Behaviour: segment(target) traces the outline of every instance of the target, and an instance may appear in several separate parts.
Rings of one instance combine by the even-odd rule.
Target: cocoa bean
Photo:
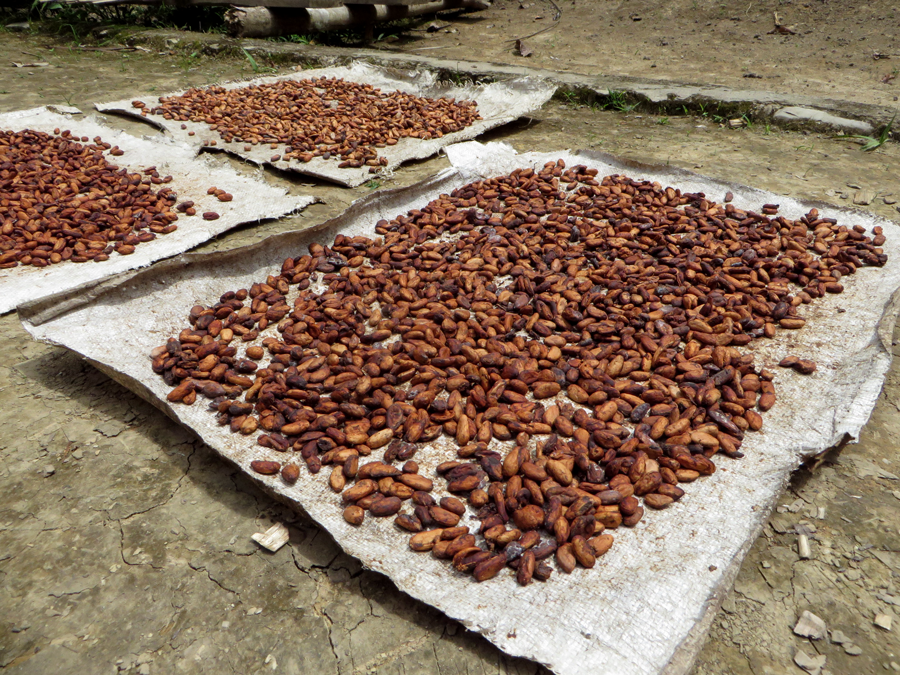
[[[296,483],[299,478],[299,468],[295,463],[290,463],[281,468],[281,475],[283,480],[289,485]]]
[[[369,507],[369,511],[376,517],[385,517],[397,514],[402,506],[402,501],[396,497],[385,497],[378,500]]]
[[[460,516],[443,508],[436,506],[429,507],[429,512],[433,521],[443,527],[453,527],[457,525],[460,519]]]
[[[572,539],[571,544],[566,544],[571,547],[571,553],[580,565],[587,568],[592,568],[596,561],[595,556],[591,547],[583,536],[578,535]]]
[[[516,580],[520,585],[525,586],[532,582],[536,566],[536,560],[533,551],[527,551],[521,556],[521,560],[517,569]]]
[[[507,559],[505,555],[501,554],[491,557],[478,563],[474,568],[473,575],[476,581],[482,582],[494,577],[506,566]]]
[[[460,500],[453,497],[445,497],[440,500],[440,507],[445,510],[450,512],[458,516],[464,515],[466,511],[466,507]]]
[[[264,475],[273,475],[278,473],[281,468],[280,462],[259,460],[253,460],[250,465],[252,470],[257,473]]]
[[[412,536],[409,541],[410,548],[418,552],[423,552],[430,551],[440,539],[442,531],[441,529],[434,529],[420,532]]]
[[[605,554],[612,546],[614,539],[612,535],[602,534],[591,538],[588,542],[596,559]]]
[[[657,493],[651,493],[644,496],[644,503],[654,509],[663,509],[668,507],[674,500],[672,497]]]
[[[358,526],[364,521],[365,515],[365,510],[359,506],[355,505],[351,505],[344,508],[343,515],[345,521],[352,525]]]
[[[415,516],[407,514],[399,514],[395,520],[395,524],[396,524],[403,529],[412,532],[421,532],[423,528],[422,523]]]
[[[573,551],[573,547],[571,543],[565,543],[556,550],[556,560],[560,570],[568,574],[574,570],[577,564],[577,560]]]

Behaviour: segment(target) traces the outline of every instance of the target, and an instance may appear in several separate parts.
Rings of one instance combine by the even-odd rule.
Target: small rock
[[[897,662],[891,661],[890,664],[891,669],[895,671],[900,671],[900,666]]]
[[[8,31],[13,32],[29,32],[31,29],[30,23],[27,21],[20,22],[16,22],[8,24],[5,27]]]
[[[868,205],[874,200],[876,195],[874,190],[864,189],[859,191],[854,195],[853,202],[856,205]]]
[[[853,643],[847,643],[843,645],[845,653],[852,656],[856,656],[862,654],[862,649],[857,645]]]
[[[55,474],[55,467],[48,464],[41,469],[41,472],[44,477],[48,477]]]
[[[796,513],[800,511],[806,503],[801,499],[797,499],[788,506],[788,510],[792,513]]]
[[[792,631],[797,635],[803,637],[807,637],[813,640],[821,640],[826,636],[827,632],[826,623],[819,617],[806,610],[804,610]]]
[[[890,197],[885,196],[884,198],[883,196],[883,202],[887,205],[893,205],[897,203],[897,199]]]
[[[107,420],[96,425],[93,429],[104,436],[110,438],[117,436],[128,427],[124,424],[114,420]]]
[[[151,667],[149,663],[144,663],[139,666],[138,671],[138,675],[150,675],[151,671]]]
[[[264,533],[256,533],[250,536],[255,541],[261,546],[274,553],[278,551],[289,539],[289,530],[281,523],[277,523],[272,526]]]
[[[816,533],[817,529],[813,524],[807,521],[801,521],[800,523],[796,524],[794,529],[796,533],[809,536]]]
[[[851,643],[850,638],[838,630],[831,630],[831,638],[832,642],[836,644],[840,644]]]
[[[874,625],[887,631],[891,631],[892,621],[892,616],[888,614],[877,614],[874,620]]]
[[[803,534],[798,535],[798,554],[801,559],[806,560],[811,558],[811,552],[808,535]]]
[[[783,513],[775,513],[770,519],[770,525],[774,531],[780,534],[791,533],[795,531],[795,517],[789,514]]]
[[[826,656],[822,655],[812,657],[807,654],[801,649],[797,649],[794,655],[794,660],[795,664],[813,675],[819,675],[826,662]]]
[[[722,607],[723,611],[729,614],[733,614],[737,612],[737,608],[734,593],[730,593],[723,602]]]
[[[80,448],[72,452],[72,457],[77,460],[81,460],[83,457],[83,452]]]

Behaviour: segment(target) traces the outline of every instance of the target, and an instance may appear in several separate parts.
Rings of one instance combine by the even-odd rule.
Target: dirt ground
[[[807,95],[897,107],[900,90],[900,7],[892,0],[845,2],[838,0],[674,0],[495,0],[490,9],[453,20],[448,28],[431,33],[421,31],[389,48],[445,58],[477,59],[572,72],[613,75]],[[522,38],[533,53],[526,58],[515,53],[515,38]],[[533,37],[525,37],[552,25],[559,9],[559,20],[555,27]],[[775,31],[776,12],[781,25],[793,33]]]
[[[74,355],[30,340],[13,314],[0,317],[0,405],[6,411],[0,433],[0,669],[11,674],[326,673],[361,675],[365,673],[543,673],[532,663],[507,657],[485,640],[397,590],[383,576],[363,570],[312,523],[269,499],[184,429]],[[900,671],[900,483],[896,446],[900,439],[900,362],[896,360],[874,413],[859,442],[829,456],[815,470],[798,472],[779,509],[749,554],[696,666],[695,675],[775,675],[803,672],[792,661],[796,649],[827,656],[824,672],[867,674]],[[596,148],[641,161],[666,163],[782,193],[847,205],[861,189],[878,194],[865,208],[894,219],[900,146],[888,144],[872,154],[826,136],[780,132],[761,127],[727,130],[702,117],[658,117],[597,111],[553,102],[532,117],[494,131],[482,140],[505,140],[518,149]],[[89,111],[92,101],[148,94],[248,74],[246,61],[68,50],[44,38],[1,35],[0,40],[0,112],[50,103],[69,103]],[[244,245],[277,232],[309,226],[339,212],[370,188],[347,190],[311,184],[324,201],[296,216],[234,231],[198,250],[219,250]],[[278,521],[288,523],[292,539],[277,554],[264,553],[249,537]],[[823,618],[832,635],[816,643],[793,635],[792,628],[803,609]],[[439,158],[406,166],[388,186],[409,184],[447,165]],[[41,54],[54,68],[10,69],[27,52]],[[797,531],[811,535],[812,558],[798,559]],[[890,632],[874,626],[874,616],[884,613],[895,617]],[[113,119],[112,123],[137,133],[153,133],[148,127]],[[310,188],[267,173],[272,182],[307,192]]]

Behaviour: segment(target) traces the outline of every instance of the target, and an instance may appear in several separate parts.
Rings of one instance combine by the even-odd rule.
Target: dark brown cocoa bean
[[[494,577],[506,566],[507,559],[505,555],[499,554],[491,557],[478,563],[473,570],[473,575],[476,581],[482,582]]]

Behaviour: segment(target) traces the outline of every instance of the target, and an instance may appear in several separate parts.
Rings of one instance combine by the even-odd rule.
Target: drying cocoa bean
[[[388,163],[378,156],[377,149],[394,145],[402,138],[432,139],[461,130],[480,118],[475,102],[443,98],[429,99],[398,91],[384,92],[372,86],[338,79],[322,77],[302,80],[283,80],[278,82],[227,89],[222,87],[192,88],[179,95],[159,98],[159,105],[148,106],[139,101],[132,104],[144,115],[158,115],[168,120],[205,124],[226,143],[250,144],[246,148],[259,145],[288,145],[286,153],[272,156],[271,160],[310,162],[314,157],[342,159],[341,167],[377,167]]]
[[[396,515],[397,526],[411,533],[410,548],[428,552],[483,581],[509,564],[520,583],[549,578],[549,557],[564,571],[590,566],[613,545],[607,530],[636,525],[650,509],[668,508],[684,494],[682,485],[716,472],[716,454],[738,459],[745,434],[759,429],[776,396],[772,373],[755,366],[752,351],[737,349],[804,323],[799,311],[863,265],[883,266],[884,252],[860,228],[846,228],[812,210],[797,221],[716,204],[705,197],[619,176],[599,178],[593,169],[550,163],[537,171],[529,169],[467,185],[416,210],[376,223],[377,238],[338,236],[330,247],[313,243],[306,254],[285,260],[279,274],[189,310],[189,327],[153,351],[151,367],[171,386],[169,401],[188,405],[207,397],[220,423],[238,432],[262,428],[258,443],[276,453],[299,453],[312,474],[325,465],[350,514]],[[410,461],[418,446],[442,435],[455,442],[457,456],[434,469]],[[437,500],[430,492],[457,494]]]
[[[114,254],[131,255],[136,246],[177,230],[176,194],[170,187],[163,187],[156,191],[154,187],[171,182],[171,176],[160,177],[154,166],[137,172],[109,163],[104,153],[119,157],[125,153],[96,137],[91,144],[86,137],[77,137],[66,131],[50,134],[26,129],[18,132],[0,130],[0,270],[22,265],[42,267],[63,262],[102,262]]]

